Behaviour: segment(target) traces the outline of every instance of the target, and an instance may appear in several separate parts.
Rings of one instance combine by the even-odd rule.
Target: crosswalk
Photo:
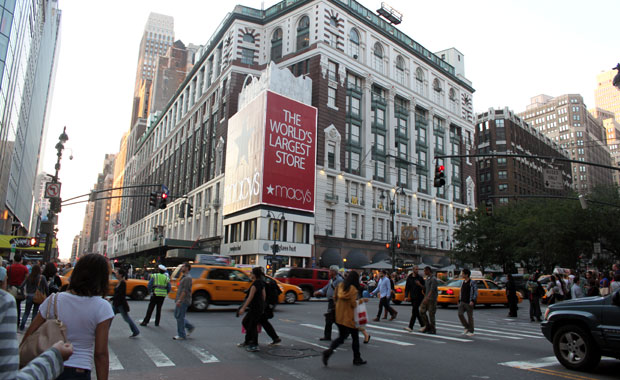
[[[436,319],[437,335],[424,334],[416,330],[409,332],[404,330],[409,321],[399,320],[387,322],[374,322],[367,325],[366,329],[371,336],[370,346],[391,345],[406,349],[421,344],[474,344],[478,341],[498,341],[505,340],[516,341],[545,339],[537,325],[529,325],[523,322],[516,322],[500,324],[494,324],[487,320],[481,322],[475,331],[475,335],[471,337],[463,335],[463,328],[457,320]],[[188,358],[206,365],[211,365],[231,359],[228,349],[243,355],[244,351],[235,349],[234,342],[208,347],[199,339],[191,339],[167,345],[156,345],[151,337],[142,335],[138,338],[139,344],[134,345],[132,356],[144,358],[152,366],[159,368],[172,367],[180,365],[172,356]],[[273,322],[283,342],[283,346],[306,347],[321,351],[328,348],[330,342],[322,342],[317,340],[325,326],[314,323],[307,323],[286,319],[282,319]],[[133,368],[134,362],[130,357],[124,357],[117,349],[122,351],[126,337],[111,339],[109,351],[110,371],[121,371],[127,368]],[[340,346],[339,350],[346,351],[350,348]],[[267,337],[261,337],[261,342]]]

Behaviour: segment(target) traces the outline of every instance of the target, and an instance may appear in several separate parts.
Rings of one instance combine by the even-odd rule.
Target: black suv
[[[546,311],[545,320],[541,325],[542,332],[548,340],[552,342],[555,355],[562,365],[572,370],[589,370],[597,366],[602,355],[614,357],[620,359],[620,289],[605,297],[590,297],[573,299],[551,305]]]

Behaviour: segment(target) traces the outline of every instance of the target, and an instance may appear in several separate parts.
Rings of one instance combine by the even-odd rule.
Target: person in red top
[[[7,268],[8,287],[10,288],[12,286],[21,287],[25,279],[29,272],[27,267],[22,264],[22,258],[20,253],[16,253],[14,259],[14,263]],[[17,327],[20,323],[21,311],[21,300],[16,299],[17,309]]]

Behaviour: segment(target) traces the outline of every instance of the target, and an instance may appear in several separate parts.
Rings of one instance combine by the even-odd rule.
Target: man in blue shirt
[[[395,319],[398,313],[390,306],[391,290],[391,283],[386,270],[382,270],[380,274],[380,279],[377,288],[370,294],[375,295],[376,293],[380,293],[380,299],[379,308],[377,316],[373,321],[378,322],[382,313],[384,306],[391,316],[390,321]]]

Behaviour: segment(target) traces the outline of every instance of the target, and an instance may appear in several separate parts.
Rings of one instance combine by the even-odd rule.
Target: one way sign
[[[562,177],[562,171],[557,169],[543,169],[543,173],[544,185],[546,189],[562,190],[564,189]]]

